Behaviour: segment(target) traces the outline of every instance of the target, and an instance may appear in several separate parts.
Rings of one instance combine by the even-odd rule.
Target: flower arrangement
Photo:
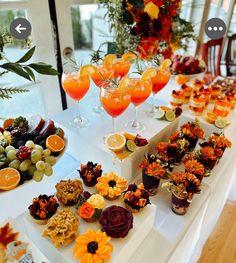
[[[132,212],[136,213],[140,211],[146,206],[149,204],[150,204],[149,196],[149,192],[144,188],[144,184],[142,183],[141,182],[138,186],[134,183],[129,185],[126,191],[124,191],[124,201],[126,205],[127,209],[128,209]]]
[[[167,188],[167,190],[177,195],[177,196],[191,200],[193,196],[193,194],[200,193],[200,189],[201,183],[199,179],[193,174],[189,172],[183,173],[185,172],[175,172],[177,173],[172,173],[170,176],[170,182],[163,183],[162,186],[163,188]]]
[[[127,181],[125,178],[119,177],[116,173],[112,172],[111,173],[105,174],[102,176],[98,178],[98,182],[96,185],[96,187],[99,193],[107,199],[110,200],[114,200],[118,198],[126,188]]]
[[[92,186],[96,185],[97,181],[97,180],[102,174],[102,166],[99,164],[91,162],[86,163],[88,164],[81,164],[79,172],[82,179],[86,186]]]
[[[215,166],[217,161],[222,155],[223,154],[221,149],[218,148],[214,149],[213,147],[209,146],[203,146],[200,150],[196,151],[196,156],[199,162],[201,162],[208,170],[212,170]]]
[[[104,209],[106,205],[103,196],[96,194],[91,195],[89,192],[84,192],[82,196],[80,196],[80,201],[77,207],[77,211],[80,217],[84,220],[88,222],[94,222],[99,219],[103,209]]]
[[[198,161],[195,159],[191,160],[189,160],[185,162],[184,163],[185,171],[193,174],[201,181],[203,177],[205,172],[205,168],[204,168],[203,164],[202,164]]]
[[[230,141],[225,137],[223,133],[219,134],[217,133],[213,133],[213,135],[212,133],[208,139],[208,141],[209,145],[213,147],[214,148],[218,148],[222,150],[223,152],[226,148],[230,148],[232,145],[231,141]]]
[[[76,238],[75,245],[73,249],[74,254],[75,258],[80,260],[81,263],[88,263],[86,262],[94,263],[98,263],[98,262],[102,263],[110,259],[110,255],[113,249],[112,245],[109,242],[111,238],[106,235],[106,233],[99,230],[89,230],[84,234],[83,234]]]
[[[107,14],[110,24],[111,29],[114,29],[115,37],[115,41],[117,48],[116,52],[122,54],[127,50],[137,50],[142,58],[151,58],[155,55],[161,54],[165,58],[170,58],[174,51],[180,48],[186,48],[187,40],[195,37],[193,33],[194,31],[192,24],[180,18],[180,14],[181,0],[163,1],[165,0],[124,0],[120,1],[98,0],[108,10]]]

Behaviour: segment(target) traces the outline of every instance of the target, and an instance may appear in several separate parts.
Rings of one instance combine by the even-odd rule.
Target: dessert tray
[[[134,220],[133,227],[125,238],[117,238],[119,239],[112,238],[110,242],[113,247],[113,253],[112,251],[110,262],[117,263],[122,262],[126,262],[128,263],[130,258],[145,238],[152,230],[153,225],[156,211],[156,206],[152,204],[148,206],[142,211],[138,213],[133,214]],[[41,236],[42,232],[45,227],[37,224],[34,222],[28,211],[22,215],[24,221],[24,225],[28,234],[31,238],[33,242],[37,243],[39,248],[42,252],[46,254],[50,261],[62,263],[63,262],[79,262],[73,256],[73,247],[75,243],[73,241],[69,246],[65,247],[55,248],[49,239],[45,238]],[[91,223],[87,223],[79,217],[79,235],[84,233],[88,230],[99,230],[100,226],[98,222]],[[106,200],[106,207],[113,205],[117,205],[122,206],[123,202],[121,197],[114,201],[110,201]],[[76,171],[69,175],[67,179],[73,179],[78,178],[78,173]],[[76,213],[75,207],[72,207],[69,209]],[[91,193],[91,189],[84,187],[85,192],[88,189]]]

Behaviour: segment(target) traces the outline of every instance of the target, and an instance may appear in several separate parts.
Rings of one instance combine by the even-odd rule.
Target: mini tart
[[[36,224],[44,225],[47,223],[48,219],[52,217],[56,212],[59,205],[55,197],[54,196],[40,195],[39,196],[34,198],[31,205],[28,207],[30,215],[32,216]]]
[[[62,180],[58,183],[57,183],[55,187],[57,191],[56,196],[61,203],[66,206],[71,206],[77,204],[78,202],[79,195],[83,192],[83,189],[81,180],[76,179],[72,180],[68,179],[70,180]]]
[[[99,164],[91,162],[86,163],[88,164],[81,164],[80,168],[81,169],[77,171],[80,173],[80,176],[86,186],[90,187],[95,186],[97,182],[97,178],[101,176],[102,174],[102,166]]]
[[[149,192],[145,189],[143,183],[138,184],[140,185],[132,184],[130,184],[127,189],[124,193],[123,197],[124,199],[125,205],[127,209],[134,213],[137,213],[143,210],[146,205],[150,204],[149,196],[150,196]]]
[[[116,173],[112,172],[111,173],[105,174],[102,176],[98,178],[98,182],[95,187],[96,187],[99,193],[107,199],[110,200],[114,200],[118,198],[126,188],[127,181],[125,178],[119,177]]]
[[[173,90],[171,95],[171,99],[170,104],[175,107],[182,106],[182,105],[184,101],[184,93],[181,91],[179,91]]]

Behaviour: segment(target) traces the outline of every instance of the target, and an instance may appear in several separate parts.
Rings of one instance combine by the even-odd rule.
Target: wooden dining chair
[[[221,75],[220,67],[222,48],[223,38],[219,38],[221,39],[214,40],[210,40],[207,42],[202,44],[201,49],[202,54],[202,58],[205,62],[207,67],[207,73],[213,75],[213,76],[217,76]]]
[[[227,76],[231,76],[233,75],[231,71],[232,67],[236,68],[236,34],[232,34],[234,35],[228,37],[228,43],[226,53],[225,63],[226,63]]]

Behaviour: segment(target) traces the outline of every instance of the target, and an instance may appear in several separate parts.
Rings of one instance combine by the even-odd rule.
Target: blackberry
[[[39,135],[40,136],[35,137],[33,141],[35,142],[33,143],[40,144],[41,141],[43,141],[43,137]]]
[[[19,141],[18,142],[18,148],[25,145],[25,141],[21,140]]]
[[[11,132],[12,137],[20,138],[21,137],[24,132],[25,134],[26,129],[24,128],[23,128],[18,127],[14,128]]]
[[[14,148],[18,148],[18,139],[16,138],[12,138],[12,140],[11,144]]]
[[[14,126],[10,126],[5,129],[5,130],[9,132],[11,132],[14,128]]]
[[[45,149],[46,147],[46,142],[47,141],[43,140],[38,144],[41,146]]]
[[[23,133],[21,137],[23,141],[24,140],[27,141],[31,139],[30,134],[28,132],[24,132],[26,133]]]

